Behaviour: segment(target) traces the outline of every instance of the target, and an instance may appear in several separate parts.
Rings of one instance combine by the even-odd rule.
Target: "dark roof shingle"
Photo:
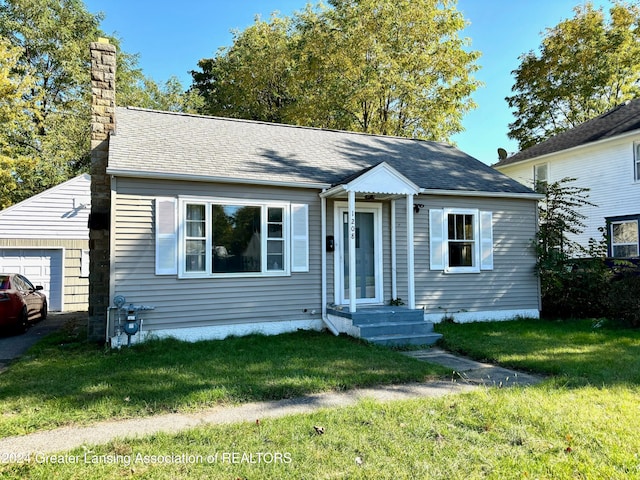
[[[231,179],[249,184],[253,182],[275,181],[292,184],[319,184],[334,185],[353,175],[384,161],[417,185],[426,189],[513,193],[533,193],[528,188],[457,149],[447,144],[395,137],[380,136],[242,120],[172,113],[132,108],[116,108],[116,132],[110,138],[108,172],[127,173],[145,172],[154,175],[179,175]]]
[[[640,99],[635,99],[624,103],[604,113],[573,128],[552,137],[538,144],[517,153],[496,163],[493,167],[500,167],[579,146],[606,139],[612,138],[625,133],[640,129]]]

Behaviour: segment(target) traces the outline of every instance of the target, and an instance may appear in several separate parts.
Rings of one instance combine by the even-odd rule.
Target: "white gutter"
[[[272,180],[248,178],[221,177],[204,175],[199,175],[175,173],[162,172],[142,171],[107,168],[107,174],[124,177],[150,179],[188,181],[216,183],[247,184],[283,187],[325,189],[331,186],[325,183],[317,183],[293,182]]]
[[[421,189],[419,193],[426,195],[458,196],[467,197],[481,197],[522,199],[539,200],[545,196],[537,193],[526,193],[504,192],[493,192],[475,191],[453,190],[425,189]]]
[[[321,236],[320,240],[321,244],[321,284],[322,282],[321,291],[321,314],[322,320],[327,327],[335,336],[339,336],[339,331],[328,318],[327,311],[327,279],[326,258],[327,260],[325,240],[326,242],[326,198],[321,195]]]

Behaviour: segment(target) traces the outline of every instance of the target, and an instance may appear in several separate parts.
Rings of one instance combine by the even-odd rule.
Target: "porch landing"
[[[329,307],[327,313],[330,320],[337,326],[339,331],[364,339],[372,343],[391,346],[410,345],[432,345],[443,336],[434,332],[433,323],[424,320],[424,310],[414,310],[400,306],[371,306],[369,307],[360,307],[353,313],[349,311],[348,307]]]

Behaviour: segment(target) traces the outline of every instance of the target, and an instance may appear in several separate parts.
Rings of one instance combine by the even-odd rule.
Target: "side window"
[[[611,253],[612,257],[621,258],[637,257],[639,254],[639,228],[637,219],[612,221],[611,220],[610,225]]]
[[[29,286],[30,284],[25,278],[20,275],[15,275],[13,283],[14,283],[14,287],[16,290],[23,291],[27,292],[30,288]]]
[[[538,186],[539,184],[546,185],[548,182],[548,163],[538,164],[533,167],[534,171],[533,174],[534,182],[534,186]]]
[[[430,247],[430,270],[442,270],[446,273],[476,273],[482,270],[493,270],[493,226],[492,213],[473,209],[433,209],[429,211]]]

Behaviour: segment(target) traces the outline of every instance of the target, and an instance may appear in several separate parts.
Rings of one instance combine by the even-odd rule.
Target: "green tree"
[[[451,0],[332,0],[331,8],[309,7],[290,18],[272,17],[269,23],[259,20],[245,31],[236,34],[232,47],[222,50],[212,59],[202,60],[199,64],[201,71],[193,72],[193,88],[205,97],[204,113],[381,134],[386,134],[445,141],[453,134],[462,130],[461,119],[465,112],[475,106],[469,97],[479,84],[472,76],[479,53],[467,51],[468,42],[457,35],[466,23]]]
[[[242,32],[234,31],[233,46],[221,49],[214,58],[200,60],[198,64],[200,71],[192,71],[193,82],[191,90],[203,98],[201,113],[218,116],[284,123],[289,121],[286,110],[293,100],[289,91],[294,82],[293,40],[290,33],[290,20],[278,18],[275,14],[268,23],[256,17],[254,24]]]
[[[575,17],[560,22],[557,26],[547,29],[538,53],[531,51],[520,57],[521,64],[514,72],[515,82],[512,88],[513,95],[505,98],[517,119],[509,125],[509,137],[518,141],[520,149],[524,149],[596,116],[625,101],[637,97],[640,92],[640,11],[639,5],[619,2],[610,8],[608,20],[602,9],[594,9],[591,3],[575,7]]]
[[[607,293],[609,288],[610,272],[603,261],[606,254],[605,242],[598,242],[591,238],[589,248],[584,247],[574,240],[575,236],[581,234],[586,226],[584,222],[586,218],[580,211],[585,206],[596,206],[588,200],[589,189],[573,185],[575,178],[565,178],[549,184],[541,182],[536,185],[536,190],[545,196],[538,205],[539,228],[536,236],[537,270],[540,280],[543,315],[553,318],[564,317],[572,318],[604,315],[607,303]]]
[[[16,179],[15,172],[29,166],[29,159],[21,156],[19,146],[24,131],[29,129],[31,125],[28,113],[32,110],[31,102],[27,99],[33,87],[33,82],[30,76],[18,72],[18,64],[21,53],[19,48],[10,46],[9,42],[4,39],[0,39],[0,210],[11,205],[19,185]]]
[[[90,155],[90,109],[91,99],[89,43],[106,36],[100,29],[101,16],[89,13],[81,0],[0,0],[0,36],[7,48],[2,57],[4,77],[12,79],[14,85],[23,85],[19,95],[22,103],[20,108],[13,109],[13,120],[0,127],[0,146],[3,156],[0,162],[0,178],[3,182],[0,197],[0,206],[5,207],[38,193],[80,173],[88,170]],[[137,65],[138,57],[121,51],[118,47],[117,66],[117,104],[161,109],[196,111],[195,94],[185,94],[177,79],[173,78],[161,87],[145,76]],[[15,103],[9,93],[3,90],[3,105]],[[109,36],[111,43],[119,47],[119,39]]]

